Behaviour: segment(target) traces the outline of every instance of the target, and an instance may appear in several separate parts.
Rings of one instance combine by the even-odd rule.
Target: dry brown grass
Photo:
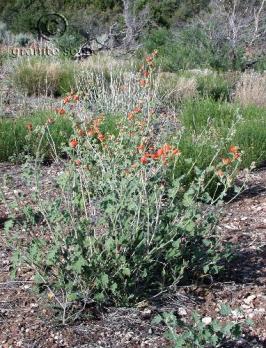
[[[17,60],[18,61],[11,76],[12,81],[15,88],[29,96],[36,95],[34,96],[45,95],[58,96],[63,95],[69,91],[74,84],[74,65],[70,63],[65,63],[53,61],[46,59],[37,58],[33,58]]]
[[[197,95],[197,82],[195,77],[180,77],[175,74],[171,73],[161,73],[159,77],[160,80],[159,85],[159,91],[163,98],[172,102],[179,102],[186,99],[194,97]]]
[[[251,73],[247,73],[243,74],[241,78],[236,87],[235,95],[234,100],[244,106],[249,105],[254,105],[262,107],[266,107],[266,73],[262,74],[253,72]]]

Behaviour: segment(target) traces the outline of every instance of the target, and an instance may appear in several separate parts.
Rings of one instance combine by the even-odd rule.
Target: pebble
[[[205,325],[209,325],[212,321],[212,318],[210,317],[204,317],[203,319],[202,317],[202,321]]]
[[[187,315],[187,313],[186,309],[181,307],[180,309],[179,307],[177,313],[178,311],[178,315],[183,316]]]
[[[256,295],[252,295],[248,296],[248,297],[244,299],[244,303],[246,304],[250,304],[255,298],[256,300]]]

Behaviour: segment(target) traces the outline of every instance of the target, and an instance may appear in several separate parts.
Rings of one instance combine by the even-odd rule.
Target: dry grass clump
[[[163,99],[173,103],[177,102],[197,96],[197,82],[195,77],[187,77],[179,76],[175,74],[171,73],[161,73],[159,76],[159,93]]]
[[[240,104],[245,106],[248,105],[256,105],[262,107],[266,107],[266,73],[262,74],[253,72],[251,73],[247,73],[243,74],[241,78],[236,87],[235,96],[235,101],[240,103]]]
[[[108,75],[111,70],[113,74],[117,71],[118,72],[125,71],[123,72],[130,71],[135,71],[136,63],[133,58],[126,60],[122,57],[123,58],[116,57],[108,52],[101,52],[103,53],[93,55],[87,59],[79,62],[79,70],[86,71]]]
[[[30,96],[34,95],[37,96],[41,95],[50,96],[61,96],[68,92],[74,84],[75,80],[74,76],[75,70],[75,65],[58,61],[56,62],[38,58],[31,58],[29,59],[23,59],[18,62],[11,77],[14,86],[20,91]]]

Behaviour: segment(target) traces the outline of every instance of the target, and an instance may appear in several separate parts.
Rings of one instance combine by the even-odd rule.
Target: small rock
[[[250,304],[255,298],[256,300],[256,295],[252,295],[248,296],[248,297],[244,299],[244,303],[246,304]]]
[[[152,310],[148,308],[144,309],[141,313],[141,317],[144,319],[150,319],[150,318],[152,314]]]
[[[202,320],[202,321],[205,325],[209,325],[212,321],[212,318],[210,317],[204,317]]]
[[[186,309],[181,307],[180,309],[179,307],[177,313],[178,311],[178,315],[183,316],[187,315],[187,313]]]

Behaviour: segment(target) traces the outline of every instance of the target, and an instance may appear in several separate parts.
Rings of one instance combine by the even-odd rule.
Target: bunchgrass
[[[235,121],[237,123],[234,133],[232,136],[231,141],[234,145],[239,146],[243,152],[242,161],[242,168],[249,166],[255,161],[258,165],[266,159],[266,109],[254,106],[244,107],[238,105],[225,102],[217,102],[210,98],[206,99],[200,99],[187,101],[183,104],[182,115],[182,122],[185,128],[196,135],[200,135],[203,130],[209,129],[209,141],[215,144],[214,137],[218,140],[224,138],[228,135],[228,131]],[[201,158],[203,164],[208,157],[208,150],[205,155]]]
[[[50,61],[44,58],[33,58],[20,60],[14,68],[13,72],[11,75],[11,80],[15,88],[16,88],[21,92],[29,96],[40,96],[40,95],[57,97],[66,94],[70,89],[75,87],[75,68],[74,63],[57,61]]]
[[[23,162],[24,158],[27,154],[36,156],[37,154],[45,160],[52,160],[56,155],[60,155],[63,147],[67,142],[72,132],[72,123],[65,117],[58,117],[55,113],[46,111],[48,112],[37,112],[29,116],[26,116],[15,119],[10,119],[4,118],[0,119],[0,162],[8,161],[11,157],[16,161]],[[46,132],[42,135],[38,132],[39,128],[44,125],[46,125]]]

